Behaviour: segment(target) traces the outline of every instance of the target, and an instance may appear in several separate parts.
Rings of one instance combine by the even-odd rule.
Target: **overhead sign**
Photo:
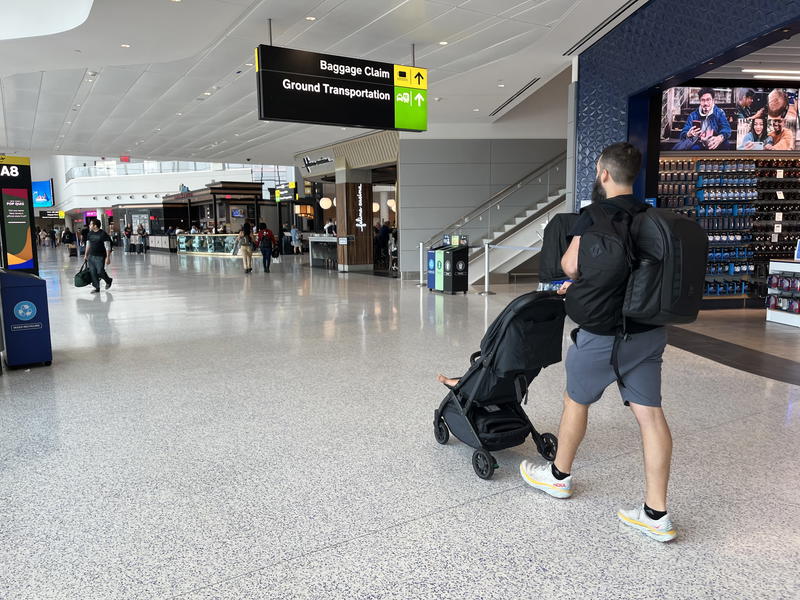
[[[37,272],[36,246],[33,240],[33,209],[31,191],[30,158],[24,157],[0,155],[0,203],[2,203],[0,237],[2,244],[2,266],[10,270]]]
[[[255,50],[259,112],[259,119],[394,130],[427,131],[427,101],[428,73],[426,69],[295,50],[272,46],[261,45]]]
[[[296,182],[287,182],[289,183],[280,184],[275,187],[275,202],[298,200],[299,196],[297,193],[297,186]]]
[[[63,211],[41,210],[39,212],[39,217],[43,219],[56,219],[63,218]]]

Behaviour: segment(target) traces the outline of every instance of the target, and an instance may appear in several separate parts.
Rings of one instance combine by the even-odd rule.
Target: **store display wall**
[[[595,161],[602,147],[627,138],[629,98],[680,73],[687,73],[687,80],[719,65],[699,66],[703,62],[720,56],[739,45],[761,36],[800,18],[800,0],[788,0],[779,3],[772,0],[713,0],[704,4],[691,0],[652,0],[580,55],[577,118],[575,202],[578,207],[581,201],[589,200],[595,173]],[[686,22],[694,14],[700,24],[713,13],[714,24],[709,35],[686,35]]]

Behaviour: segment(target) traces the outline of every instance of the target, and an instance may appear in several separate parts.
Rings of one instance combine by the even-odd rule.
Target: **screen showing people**
[[[663,91],[661,149],[672,151],[791,151],[800,150],[800,140],[798,134],[798,89],[785,88],[721,87],[675,87]]]

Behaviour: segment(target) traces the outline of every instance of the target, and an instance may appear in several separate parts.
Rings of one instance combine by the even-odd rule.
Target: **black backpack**
[[[579,253],[580,278],[574,282],[566,296],[566,309],[569,316],[588,332],[609,335],[625,331],[627,318],[642,324],[656,326],[693,322],[697,317],[703,296],[708,241],[705,232],[697,223],[668,209],[655,209],[642,204],[630,209],[620,208],[616,214],[609,215],[596,203],[586,208],[594,223],[582,236]]]
[[[637,322],[652,325],[685,324],[695,321],[701,306],[704,290],[708,243],[707,235],[698,223],[671,210],[650,208],[633,217],[631,232],[635,248],[636,264],[629,278],[623,308],[623,315]]]
[[[569,279],[563,272],[561,265],[561,260],[569,245],[569,234],[578,218],[578,214],[570,213],[561,213],[554,216],[544,229],[542,248],[540,255],[539,280],[543,282],[561,281]]]

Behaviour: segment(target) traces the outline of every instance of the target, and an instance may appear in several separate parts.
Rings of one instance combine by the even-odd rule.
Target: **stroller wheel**
[[[542,446],[540,450],[539,450],[542,457],[551,462],[555,460],[558,443],[557,437],[551,433],[545,433],[541,435],[541,442]]]
[[[448,443],[449,437],[449,430],[443,418],[439,417],[434,423],[434,434],[435,438],[438,443],[443,445]]]
[[[497,466],[494,457],[485,450],[481,449],[473,451],[472,463],[476,474],[482,479],[489,480],[493,475],[494,471]]]

